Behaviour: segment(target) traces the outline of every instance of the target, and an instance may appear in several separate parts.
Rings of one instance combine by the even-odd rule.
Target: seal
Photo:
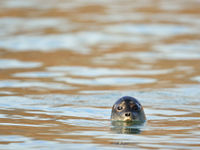
[[[116,121],[131,122],[144,123],[146,121],[146,117],[142,106],[138,100],[132,97],[128,96],[125,96],[116,101],[112,108],[111,119],[112,121]]]

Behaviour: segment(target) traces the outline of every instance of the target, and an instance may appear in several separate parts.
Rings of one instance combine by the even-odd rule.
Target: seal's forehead
[[[120,105],[125,105],[127,103],[123,100],[122,100],[117,103],[115,104]]]
[[[140,105],[139,101],[138,101],[134,98],[132,97],[126,96],[121,98],[117,101],[116,102],[115,104],[117,105],[122,104],[126,104],[124,103],[129,104],[127,103],[132,104],[139,104]]]

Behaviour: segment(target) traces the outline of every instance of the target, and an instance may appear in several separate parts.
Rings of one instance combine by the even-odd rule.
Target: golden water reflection
[[[135,1],[125,0],[111,1],[51,0],[31,0],[27,1],[23,0],[18,1],[12,0],[0,1],[0,149],[67,149],[108,149],[112,148],[119,149],[135,148],[140,149],[196,149],[200,148],[199,139],[199,119],[200,71],[199,67],[200,59],[200,43],[199,0],[176,0],[172,1],[152,0]],[[132,129],[112,130],[110,119],[111,106],[120,96],[129,95],[138,98],[144,106],[148,121],[144,126],[136,130]]]

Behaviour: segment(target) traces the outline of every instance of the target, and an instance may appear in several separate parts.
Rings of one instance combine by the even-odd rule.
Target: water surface
[[[66,0],[59,1],[55,0],[28,0],[0,0],[0,134],[0,149],[74,149],[148,149],[200,149],[200,143],[200,70],[199,66],[200,62],[200,21],[199,0],[176,0],[172,1],[154,0],[138,0],[134,1],[126,0],[109,1],[99,0],[95,1],[79,0],[70,1]],[[148,120],[144,125],[133,128],[113,128],[110,119],[111,107],[118,98],[125,95],[134,96],[142,103]]]

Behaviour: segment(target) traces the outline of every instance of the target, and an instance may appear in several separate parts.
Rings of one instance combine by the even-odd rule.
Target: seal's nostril
[[[132,115],[130,114],[132,113],[129,112],[125,113],[126,118],[127,117]]]

